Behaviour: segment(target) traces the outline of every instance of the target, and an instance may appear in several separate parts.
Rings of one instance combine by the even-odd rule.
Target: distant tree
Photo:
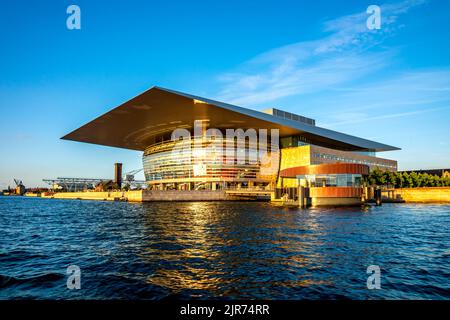
[[[385,171],[385,183],[390,186],[393,187],[395,187],[396,183],[396,174],[390,171]]]
[[[386,183],[385,176],[383,171],[377,168],[375,168],[375,169],[371,171],[369,177],[369,181],[371,185],[383,185]]]
[[[410,173],[410,177],[412,182],[412,186],[410,187],[414,188],[420,186],[418,174],[414,171]]]
[[[395,186],[397,188],[403,188],[404,184],[404,178],[402,173],[397,172],[395,175],[395,181],[396,179]]]
[[[412,188],[413,186],[413,182],[411,177],[409,173],[405,172],[403,173],[404,183],[404,187],[408,188]]]
[[[445,175],[441,177],[440,180],[442,186],[450,186],[450,176],[446,175]]]
[[[369,174],[367,177],[367,184],[370,186],[377,184],[376,183],[375,179],[374,179],[372,174]]]
[[[434,174],[431,178],[433,188],[434,187],[440,187],[441,185],[441,180],[439,176],[435,175]]]
[[[438,187],[442,185],[441,183],[441,179],[440,177],[436,175],[424,174],[422,186],[433,187]]]
[[[446,173],[440,177],[436,175],[431,175],[427,173],[421,173],[411,172],[410,174],[406,172],[401,173],[399,172],[396,173],[388,171],[383,171],[377,168],[370,171],[369,175],[364,178],[364,185],[379,186],[389,186],[397,188],[431,187],[450,186],[450,174]]]
[[[426,187],[430,186],[430,175],[426,173],[421,173],[419,174],[418,174],[420,187]]]

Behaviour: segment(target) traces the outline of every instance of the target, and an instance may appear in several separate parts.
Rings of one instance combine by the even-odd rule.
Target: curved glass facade
[[[223,182],[211,188],[224,188],[231,187],[238,183],[245,185],[251,183],[255,183],[263,185],[275,180],[278,168],[278,152],[275,156],[269,151],[263,155],[259,153],[258,144],[252,144],[247,141],[243,144],[237,144],[235,140],[229,140],[225,138],[205,139],[191,137],[193,138],[176,141],[167,141],[149,146],[145,151],[143,157],[144,172],[147,182],[151,185],[164,183],[173,184],[173,188],[178,188],[182,183],[217,182]],[[198,187],[188,185],[189,189]]]

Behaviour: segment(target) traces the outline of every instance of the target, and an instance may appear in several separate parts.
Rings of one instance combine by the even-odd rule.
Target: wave
[[[52,284],[56,282],[60,282],[65,277],[63,274],[55,273],[48,273],[29,277],[21,278],[10,276],[0,274],[0,289],[17,286],[26,285],[36,286],[43,285],[47,285]]]
[[[24,250],[11,250],[13,251],[5,252],[0,252],[0,262],[21,261],[25,260],[32,259],[42,258],[43,256],[39,254],[34,253]]]

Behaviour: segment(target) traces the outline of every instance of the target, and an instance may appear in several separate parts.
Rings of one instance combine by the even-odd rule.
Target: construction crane
[[[124,183],[129,185],[130,187],[134,187],[141,188],[145,187],[147,184],[145,180],[135,180],[135,175],[144,170],[141,168],[139,169],[133,170],[125,173],[122,178]]]
[[[140,169],[133,170],[124,174],[123,181],[128,183],[136,181],[134,178],[136,174],[144,170],[142,169],[144,168],[140,168]]]

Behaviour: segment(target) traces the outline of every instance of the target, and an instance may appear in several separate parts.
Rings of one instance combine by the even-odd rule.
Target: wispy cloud
[[[366,20],[368,16],[364,7],[361,12],[326,21],[323,27],[324,37],[313,41],[304,41],[292,44],[266,52],[246,62],[237,71],[224,74],[219,77],[223,88],[220,92],[218,98],[233,103],[248,106],[253,106],[289,96],[314,92],[345,84],[358,79],[371,73],[386,67],[394,54],[396,50],[369,50],[394,33],[400,24],[395,23],[400,15],[404,14],[414,7],[422,4],[425,0],[408,0],[382,6],[382,29],[369,31],[366,26]]]
[[[335,127],[340,125],[344,125],[360,123],[387,119],[398,118],[415,115],[418,115],[430,112],[440,111],[445,110],[450,108],[450,107],[438,107],[440,108],[424,109],[419,109],[410,111],[395,113],[384,114],[377,116],[370,115],[365,113],[341,113],[340,115],[341,121],[330,123],[325,124],[325,126],[330,127]]]
[[[405,72],[394,76],[389,79],[385,79],[368,84],[350,88],[348,87],[342,90],[337,90],[334,95],[333,100],[334,107],[340,111],[337,113],[330,113],[325,111],[322,118],[326,120],[325,126],[335,127],[341,125],[364,122],[377,119],[384,119],[409,116],[450,109],[450,68],[444,68],[439,70],[424,70],[412,72]],[[380,111],[384,112],[382,116],[378,116],[372,111]],[[319,98],[316,103],[324,103]]]

